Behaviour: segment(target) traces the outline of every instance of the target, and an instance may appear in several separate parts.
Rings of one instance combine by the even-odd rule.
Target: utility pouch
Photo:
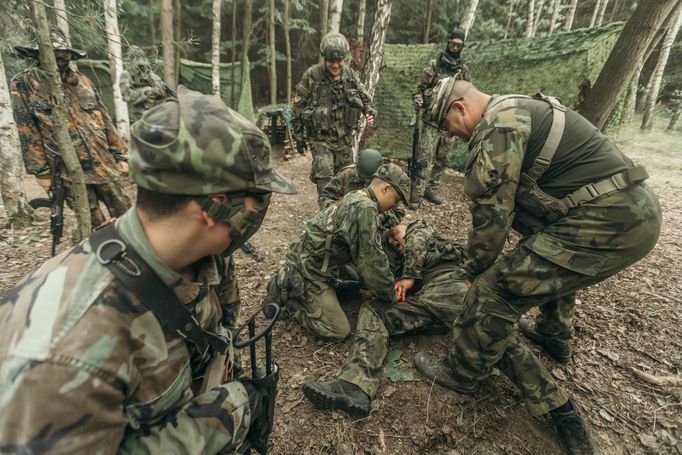
[[[318,106],[312,111],[311,120],[314,131],[321,133],[327,133],[330,129],[331,125],[330,124],[329,113],[329,109],[325,106]]]
[[[535,180],[525,173],[522,173],[516,195],[516,203],[536,217],[549,224],[556,222],[568,212],[568,207],[560,200],[548,194],[541,189]]]

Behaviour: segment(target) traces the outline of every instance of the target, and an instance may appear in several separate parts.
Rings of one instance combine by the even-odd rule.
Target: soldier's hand
[[[296,148],[299,154],[304,155],[305,155],[307,147],[307,144],[305,140],[298,140],[296,144]]]
[[[407,291],[413,287],[415,283],[415,279],[402,279],[395,283],[396,297],[397,301],[405,301]]]
[[[368,113],[368,114],[365,115],[368,127],[369,125],[370,127],[374,125],[374,115]]]
[[[418,98],[413,100],[413,105],[415,110],[421,109],[423,106],[423,100]]]
[[[37,181],[40,186],[47,192],[49,193],[49,191],[51,187],[51,180],[49,176],[45,177],[37,177]]]
[[[126,176],[128,175],[129,167],[127,161],[120,161],[116,163],[116,165],[118,170],[122,175]]]

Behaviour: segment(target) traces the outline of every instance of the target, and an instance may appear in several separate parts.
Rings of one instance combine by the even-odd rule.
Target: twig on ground
[[[682,387],[682,378],[678,376],[655,376],[639,370],[631,366],[631,369],[637,378],[654,385],[665,386]]]

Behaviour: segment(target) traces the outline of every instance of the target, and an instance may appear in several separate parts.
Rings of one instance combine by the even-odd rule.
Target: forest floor
[[[682,294],[682,161],[681,133],[662,134],[662,120],[652,133],[640,134],[634,123],[619,139],[619,145],[635,162],[646,165],[652,177],[648,183],[658,193],[665,218],[659,243],[648,257],[610,279],[578,293],[573,362],[563,366],[533,348],[557,380],[577,401],[603,454],[665,453],[682,454],[682,313],[679,308]],[[351,345],[350,338],[342,343],[323,342],[307,334],[290,318],[284,318],[274,327],[275,357],[281,368],[272,454],[478,454],[501,453],[543,454],[561,453],[555,430],[548,419],[530,417],[515,387],[500,374],[493,374],[475,397],[464,397],[427,381],[413,368],[412,356],[421,349],[443,355],[449,346],[448,336],[417,336],[392,340],[390,347],[403,380],[396,383],[384,375],[370,416],[356,421],[339,412],[319,412],[303,397],[300,386],[306,379],[325,380],[336,376]],[[251,241],[267,258],[259,263],[239,251],[236,255],[242,302],[242,320],[259,307],[268,279],[276,272],[291,241],[300,234],[303,223],[317,210],[316,191],[308,178],[311,156],[283,160],[280,153],[274,164],[279,171],[295,181],[300,193],[290,197],[275,195],[263,226]],[[49,256],[49,223],[44,221],[22,231],[0,230],[0,260],[4,264],[0,277],[0,295]],[[443,232],[464,243],[470,221],[460,173],[447,170],[442,191],[448,205],[438,207],[427,204],[416,213],[409,213],[407,222],[422,217]],[[344,303],[353,325],[357,316],[359,302]],[[29,196],[40,196],[40,190],[31,178],[26,178]],[[59,250],[66,248],[70,237],[68,229]],[[666,378],[675,380],[677,385],[665,385]],[[73,225],[71,213],[66,224]]]

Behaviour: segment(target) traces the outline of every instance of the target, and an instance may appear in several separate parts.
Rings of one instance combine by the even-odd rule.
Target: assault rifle
[[[409,167],[410,181],[411,179],[409,201],[411,203],[420,203],[420,198],[418,193],[417,182],[418,180],[420,167],[418,163],[420,134],[419,127],[419,117],[420,109],[417,109],[411,120],[409,125],[413,127],[412,144],[412,153]]]
[[[265,258],[264,254],[259,253],[255,246],[249,242],[245,242],[241,248],[243,252],[244,252],[250,256],[256,261],[258,262],[262,262]]]
[[[51,163],[51,184],[49,192],[50,198],[39,198],[31,200],[29,204],[33,209],[44,208],[50,208],[51,212],[50,219],[50,230],[52,238],[51,255],[55,257],[56,251],[56,247],[60,242],[63,232],[63,222],[65,195],[65,187],[63,175],[64,169],[64,165],[61,155],[56,151],[46,144],[42,144]]]

